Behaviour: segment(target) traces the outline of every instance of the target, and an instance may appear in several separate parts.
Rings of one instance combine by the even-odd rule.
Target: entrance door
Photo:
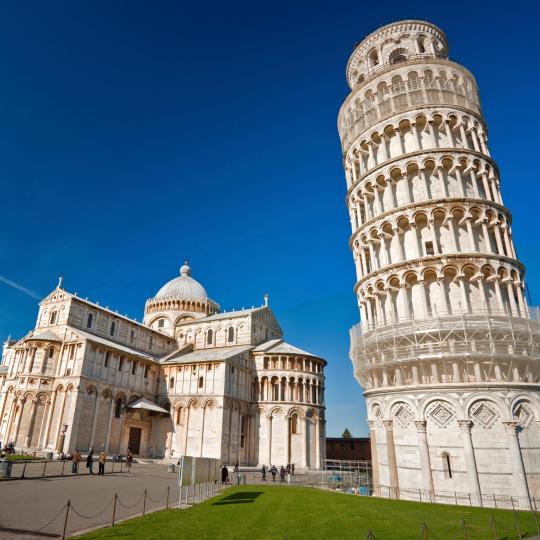
[[[133,454],[140,454],[140,445],[141,439],[142,429],[137,427],[131,427],[129,433],[129,437],[128,446]]]

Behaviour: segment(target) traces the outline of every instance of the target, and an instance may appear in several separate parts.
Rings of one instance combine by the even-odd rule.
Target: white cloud
[[[41,296],[37,293],[29,289],[24,287],[9,279],[1,275],[0,276],[0,281],[6,285],[23,293],[32,298],[39,300],[41,299]]]

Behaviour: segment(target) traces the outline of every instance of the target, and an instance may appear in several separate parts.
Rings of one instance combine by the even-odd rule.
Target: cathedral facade
[[[221,313],[219,305],[210,299],[202,285],[191,277],[191,271],[186,262],[178,276],[163,286],[146,304],[143,324],[66,291],[61,284],[40,302],[35,328],[20,340],[9,340],[5,343],[0,368],[0,440],[3,444],[13,441],[18,450],[41,453],[94,449],[112,454],[125,454],[129,447],[136,456],[176,459],[182,455],[218,458],[224,463],[250,466],[295,463],[296,468],[321,468],[325,438],[324,375],[325,360],[286,343],[279,325],[267,302],[262,307]]]
[[[537,311],[526,304],[524,266],[517,256],[512,236],[512,215],[502,202],[500,170],[489,151],[486,126],[474,74],[448,57],[448,41],[442,30],[427,21],[405,20],[384,26],[367,36],[355,47],[345,70],[351,91],[340,110],[338,123],[347,183],[346,199],[352,226],[351,246],[358,276],[354,287],[362,321],[351,330],[351,361],[366,398],[372,450],[374,484],[381,495],[433,498],[437,493],[451,493],[472,505],[492,504],[495,495],[513,495],[521,506],[529,506],[532,497],[540,497],[540,323]]]

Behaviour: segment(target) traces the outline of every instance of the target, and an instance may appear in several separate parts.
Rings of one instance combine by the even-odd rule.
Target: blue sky
[[[140,319],[145,300],[176,274],[185,257],[189,259],[194,275],[226,310],[261,304],[265,290],[289,342],[327,358],[327,434],[336,436],[347,426],[355,436],[366,434],[364,403],[348,357],[348,329],[359,319],[353,291],[354,265],[348,248],[349,226],[336,120],[339,107],[348,92],[343,71],[354,44],[379,26],[401,18],[424,18],[441,26],[449,38],[451,58],[467,66],[477,78],[490,131],[490,147],[501,168],[503,199],[514,214],[513,230],[518,253],[528,268],[527,278],[534,305],[540,300],[540,243],[535,226],[540,192],[536,167],[539,119],[537,40],[538,5],[514,2],[508,11],[486,2],[425,3],[388,1],[372,4],[339,1],[327,2],[119,2],[3,2],[0,51],[0,337],[23,335],[34,324],[37,300],[32,296],[45,296],[56,284],[60,273],[69,290]]]

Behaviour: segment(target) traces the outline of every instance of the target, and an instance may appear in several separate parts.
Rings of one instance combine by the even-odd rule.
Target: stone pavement
[[[118,493],[118,503],[116,507],[116,520],[143,513],[144,490],[147,490],[145,511],[166,507],[167,498],[167,487],[169,487],[169,504],[173,505],[178,503],[177,473],[168,473],[166,465],[134,463],[130,473],[113,473],[101,477],[88,475],[37,479],[4,481],[0,483],[0,540],[11,539],[18,540],[56,537],[62,533],[66,514],[65,506],[69,498],[72,506],[69,514],[67,532],[71,533],[110,523],[112,518],[114,494]]]

